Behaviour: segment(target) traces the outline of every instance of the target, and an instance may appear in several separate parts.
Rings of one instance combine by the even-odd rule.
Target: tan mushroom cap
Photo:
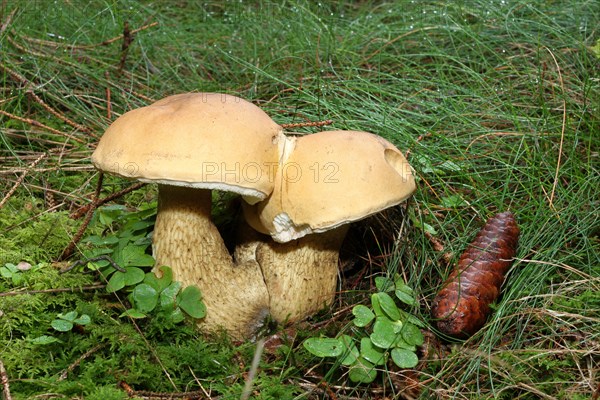
[[[92,156],[92,162],[99,169],[122,176],[143,181],[198,188],[226,190],[245,195],[248,200],[257,201],[265,198],[273,189],[274,164],[278,159],[278,147],[283,138],[282,128],[258,107],[247,101],[231,95],[212,93],[188,93],[170,96],[145,107],[130,111],[121,116],[107,129]]]
[[[275,189],[268,199],[253,206],[245,205],[246,219],[253,228],[271,235],[277,242],[285,242],[299,238],[311,233],[324,232],[350,222],[356,221],[400,203],[407,199],[414,191],[416,187],[412,169],[403,155],[393,144],[374,134],[358,131],[328,131],[288,140],[286,152],[289,156],[282,163],[275,174]]]

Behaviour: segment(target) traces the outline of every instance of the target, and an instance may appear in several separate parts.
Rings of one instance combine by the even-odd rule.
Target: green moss
[[[32,264],[54,261],[68,244],[82,221],[73,220],[66,211],[52,212],[44,212],[44,203],[38,199],[22,198],[17,196],[11,198],[5,206],[6,212],[0,213],[0,259],[0,265],[10,262],[15,264],[21,261],[26,261]]]

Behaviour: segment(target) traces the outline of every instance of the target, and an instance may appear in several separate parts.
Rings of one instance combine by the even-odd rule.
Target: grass
[[[374,131],[407,152],[419,179],[419,188],[408,206],[401,246],[381,244],[386,256],[380,256],[364,242],[393,236],[400,227],[396,212],[356,226],[352,238],[364,238],[351,250],[356,266],[345,275],[335,307],[292,329],[297,337],[265,352],[254,387],[254,398],[433,398],[588,399],[598,395],[600,344],[599,200],[600,60],[591,49],[599,39],[600,6],[594,1],[557,2],[551,1],[363,2],[335,5],[307,2],[164,2],[73,0],[66,3],[10,1],[0,3],[0,91],[0,202],[0,266],[24,260],[45,266],[26,279],[30,291],[93,284],[93,275],[57,274],[52,265],[81,223],[68,215],[91,201],[97,176],[88,159],[101,133],[117,115],[170,94],[189,91],[217,91],[237,94],[258,104],[280,124],[333,119],[332,128]],[[13,399],[40,398],[122,399],[127,393],[116,384],[123,379],[136,390],[163,392],[197,391],[224,398],[239,398],[253,351],[253,344],[234,344],[223,338],[204,338],[187,326],[161,327],[159,321],[142,321],[143,332],[121,318],[117,299],[100,291],[0,297],[0,358],[5,364]],[[415,371],[390,371],[370,387],[352,385],[339,368],[308,355],[299,344],[305,337],[338,333],[350,319],[351,305],[364,301],[373,288],[371,279],[358,279],[390,269],[402,274],[419,295],[420,305],[412,311],[427,322],[431,301],[463,249],[488,217],[505,209],[514,211],[522,231],[517,259],[504,285],[503,295],[486,327],[464,343],[445,343],[432,332]],[[84,332],[69,332],[59,337],[64,342],[38,346],[31,339],[47,333],[55,314],[75,309],[90,314],[94,323]],[[133,210],[154,199],[154,189],[146,187],[117,200]],[[106,176],[103,195],[125,188],[130,183]],[[121,35],[126,21],[136,37],[123,55]],[[2,277],[1,292],[21,288]],[[373,263],[362,261],[369,249]],[[65,380],[59,376],[72,365]]]

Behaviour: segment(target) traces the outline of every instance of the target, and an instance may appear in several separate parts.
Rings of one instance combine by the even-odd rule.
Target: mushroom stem
[[[242,227],[240,235],[243,239],[236,249],[236,260],[248,259],[248,249],[253,248],[256,259],[260,265],[269,294],[271,318],[279,322],[293,322],[303,319],[328,306],[333,302],[337,284],[339,251],[348,229],[349,225],[347,224],[323,233],[314,233],[286,243],[278,243],[268,236],[258,233],[246,225]]]
[[[211,221],[211,190],[165,185],[159,185],[159,196],[158,210],[153,239],[153,249],[156,259],[155,274],[159,266],[166,265],[172,268],[175,280],[182,282],[184,286],[197,285],[202,293],[204,302],[207,308],[207,315],[198,325],[205,330],[213,332],[222,327],[234,338],[247,338],[262,326],[264,319],[268,313],[269,303],[269,295],[258,263],[249,259],[235,266],[217,229]]]

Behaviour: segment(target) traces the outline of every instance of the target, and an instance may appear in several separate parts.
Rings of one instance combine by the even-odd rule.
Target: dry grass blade
[[[553,202],[556,190],[561,164],[562,157],[566,125],[567,111],[566,99],[564,97],[565,89],[561,69],[555,56],[549,48],[544,46],[545,48],[550,54],[556,66],[560,84],[561,89],[561,93],[563,94],[562,104],[563,108],[562,113],[562,119],[561,134],[556,165],[556,169],[554,178],[552,188],[549,199],[549,203],[550,207],[556,211],[554,207]],[[558,212],[557,215],[558,218]]]

